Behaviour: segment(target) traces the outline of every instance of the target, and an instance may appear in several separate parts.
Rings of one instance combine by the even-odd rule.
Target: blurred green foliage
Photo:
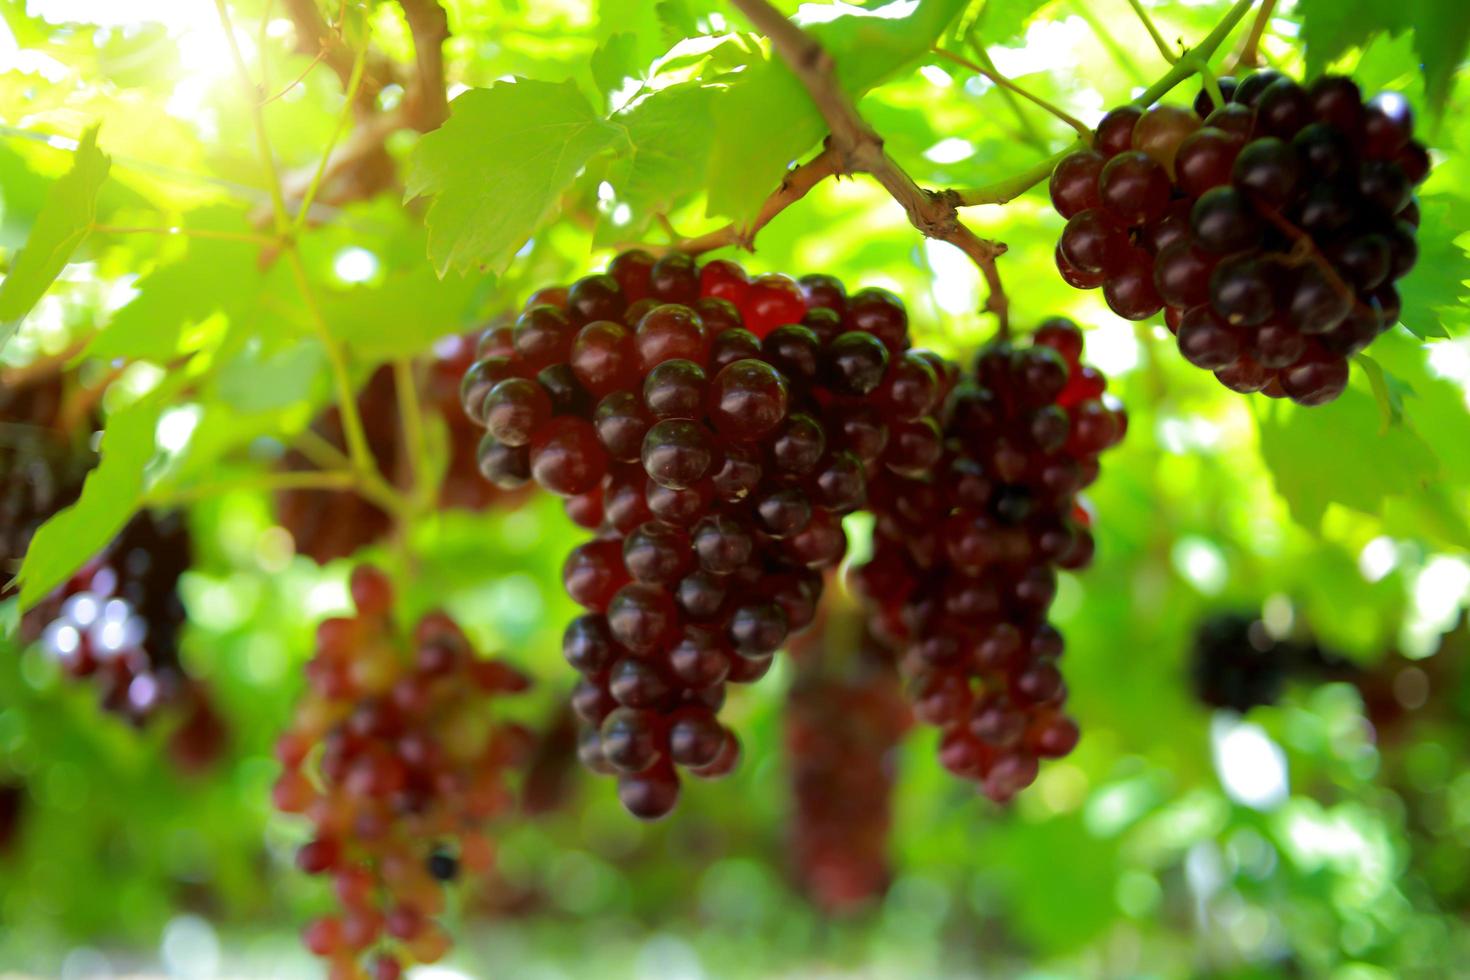
[[[620,811],[609,782],[578,774],[566,806],[506,827],[496,878],[464,910],[454,967],[472,976],[1335,976],[1448,976],[1466,961],[1470,805],[1462,647],[1442,644],[1470,593],[1470,355],[1466,244],[1470,91],[1456,81],[1467,21],[1455,0],[1335,3],[1281,3],[1261,43],[1265,62],[1292,72],[1335,66],[1410,96],[1437,165],[1423,195],[1422,263],[1404,287],[1404,326],[1373,345],[1340,402],[1310,410],[1233,395],[1178,357],[1161,323],[1126,324],[1056,278],[1051,251],[1061,226],[1042,189],[964,214],[976,232],[1009,243],[1001,268],[1020,330],[1058,312],[1087,325],[1089,354],[1130,410],[1130,432],[1092,492],[1099,561],[1083,578],[1065,578],[1055,610],[1082,744],[1007,810],[989,804],[937,767],[932,732],[914,732],[900,754],[890,893],[852,921],[825,921],[792,887],[783,828],[789,798],[781,747],[785,665],[726,709],[747,750],[734,778],[691,788],[673,819],[645,828]],[[169,722],[139,731],[97,709],[95,695],[15,638],[16,602],[6,603],[0,665],[0,782],[24,787],[19,838],[0,860],[0,969],[76,977],[162,965],[178,975],[302,975],[312,968],[293,931],[328,896],[290,866],[304,827],[270,813],[271,740],[289,718],[318,619],[345,608],[347,562],[315,567],[276,528],[266,487],[274,461],[334,397],[331,346],[341,345],[350,382],[603,262],[619,244],[697,234],[752,211],[822,132],[800,89],[726,5],[698,0],[449,0],[445,63],[455,114],[439,133],[390,132],[382,192],[360,198],[327,182],[295,245],[303,275],[255,240],[271,229],[271,186],[223,34],[209,3],[0,2],[0,243],[7,271],[0,316],[19,328],[0,353],[5,368],[86,349],[83,376],[112,372],[101,468],[82,505],[45,530],[27,565],[28,600],[65,578],[139,506],[188,502],[199,561],[186,578],[185,666],[214,692],[230,731],[227,756],[206,774],[184,775],[165,751]],[[978,36],[1002,73],[1090,123],[1168,70],[1123,0],[982,0],[846,6],[823,31],[865,116],[921,185],[979,187],[1014,175],[1071,142],[1064,123],[925,51]],[[544,727],[571,684],[558,641],[572,607],[560,590],[560,557],[584,534],[541,497],[512,510],[420,512],[397,541],[362,554],[393,571],[405,614],[445,604],[486,650],[502,650],[539,680],[520,715]],[[977,271],[947,245],[924,241],[876,184],[830,180],[769,224],[744,262],[755,271],[826,272],[903,294],[920,343],[964,359],[992,332]],[[1377,679],[1436,662],[1427,702],[1390,739],[1367,725],[1360,683],[1302,684],[1246,721],[1201,707],[1188,687],[1188,642],[1200,617],[1218,609],[1261,611],[1282,631],[1308,630]],[[346,111],[341,77],[300,47],[284,2],[229,3],[248,68],[266,94],[265,136],[297,200]],[[405,77],[415,62],[405,3],[350,3],[377,58]],[[1225,13],[1225,2],[1146,3],[1165,38],[1203,38]],[[392,83],[374,95],[339,147],[406,98]],[[1252,22],[1248,16],[1215,61],[1228,63]],[[180,227],[204,235],[116,232]]]

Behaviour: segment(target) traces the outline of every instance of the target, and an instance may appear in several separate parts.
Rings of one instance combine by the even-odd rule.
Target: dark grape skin
[[[1179,348],[1186,360],[1198,367],[1214,370],[1224,369],[1237,359],[1240,354],[1239,335],[1207,307],[1200,306],[1185,312],[1177,332]]]
[[[574,496],[588,491],[598,484],[607,469],[607,454],[590,422],[571,416],[561,416],[551,420],[539,430],[530,447],[531,472],[537,483],[546,489],[563,496]]]
[[[1181,143],[1175,159],[1176,178],[1181,189],[1188,195],[1197,197],[1212,188],[1229,184],[1236,158],[1245,144],[1241,138],[1222,129],[1206,126],[1194,132]]]
[[[1271,69],[1256,71],[1240,80],[1231,101],[1248,106],[1255,107],[1261,99],[1268,87],[1277,81],[1285,77],[1282,73]]]
[[[1134,248],[1120,270],[1103,284],[1104,299],[1115,314],[1130,320],[1143,320],[1156,314],[1164,304],[1154,285],[1154,268],[1146,253]]]
[[[1063,281],[1074,288],[1081,289],[1093,289],[1101,286],[1106,279],[1106,274],[1101,272],[1084,272],[1073,267],[1063,254],[1060,241],[1054,250],[1054,259],[1057,270]]]
[[[1259,134],[1290,140],[1305,126],[1313,122],[1316,118],[1312,98],[1308,92],[1292,79],[1282,77],[1276,80],[1264,89],[1256,106],[1256,129]]]
[[[708,473],[714,460],[714,450],[710,434],[696,421],[685,419],[665,419],[654,424],[647,432],[641,450],[641,460],[648,475],[661,486],[677,490],[690,488]]]
[[[1122,223],[1131,226],[1142,225],[1160,219],[1167,208],[1170,197],[1170,182],[1168,174],[1160,163],[1144,152],[1132,150],[1114,155],[1102,169],[1098,191],[1103,207]]]
[[[1063,157],[1049,179],[1049,192],[1054,207],[1063,218],[1069,218],[1080,211],[1100,206],[1101,202],[1098,193],[1098,179],[1106,161],[1102,155],[1092,150],[1082,150]]]
[[[707,381],[703,368],[691,361],[683,359],[671,359],[660,363],[646,375],[643,387],[644,403],[654,419],[678,418],[691,419],[700,417],[704,409]]]
[[[530,443],[534,433],[550,417],[552,409],[551,403],[544,389],[534,381],[513,376],[497,383],[485,397],[482,414],[486,427],[495,438],[509,446],[524,446]]]
[[[1324,75],[1313,82],[1307,90],[1317,119],[1342,133],[1357,134],[1362,130],[1365,113],[1361,92],[1355,82],[1345,76]]]
[[[1060,253],[1071,267],[1085,273],[1111,275],[1120,267],[1126,256],[1127,240],[1122,230],[1102,209],[1090,209],[1078,213],[1068,220],[1060,241]]]
[[[1154,282],[1159,296],[1170,306],[1189,308],[1205,302],[1209,299],[1210,276],[1216,264],[1214,258],[1185,241],[1179,241],[1159,253],[1155,261]]]
[[[1280,383],[1287,395],[1298,403],[1307,406],[1321,405],[1336,399],[1345,388],[1348,376],[1348,367],[1345,358],[1320,353],[1307,355],[1296,364],[1280,372]]]
[[[762,360],[748,358],[737,361],[720,370],[709,388],[708,411],[711,422],[723,437],[736,441],[758,441],[780,425],[787,415],[789,401],[789,386],[785,376],[770,364]]]
[[[1296,191],[1300,173],[1297,155],[1292,146],[1274,137],[1263,137],[1246,144],[1237,157],[1232,170],[1232,180],[1235,186],[1261,205],[1270,208],[1280,208],[1290,200]]]
[[[1134,106],[1123,106],[1107,113],[1099,123],[1095,131],[1094,142],[1094,149],[1106,159],[1131,149],[1133,132],[1135,126],[1142,115],[1142,111]]]
[[[603,398],[594,411],[593,423],[601,443],[613,459],[622,462],[634,462],[640,460],[644,438],[653,421],[637,394],[630,391],[616,391]]]
[[[1218,187],[1208,191],[1197,200],[1191,212],[1191,230],[1196,244],[1208,251],[1223,255],[1253,248],[1261,239],[1262,227],[1254,209],[1240,192],[1231,187]]]
[[[875,336],[859,331],[849,331],[839,335],[827,344],[821,355],[821,376],[826,386],[839,395],[861,397],[871,394],[882,384],[889,364],[889,349]]]
[[[1248,253],[1238,256],[1232,256],[1220,262],[1211,275],[1209,284],[1210,304],[1216,314],[1234,326],[1256,326],[1263,323],[1273,314],[1275,306],[1275,293],[1267,266]]]

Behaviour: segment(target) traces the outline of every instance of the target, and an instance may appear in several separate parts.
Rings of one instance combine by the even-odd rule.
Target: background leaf
[[[109,172],[111,160],[97,148],[97,126],[86,131],[77,148],[71,169],[52,186],[30,233],[29,239],[0,285],[0,349],[17,328],[21,319],[31,310],[69,261],[73,252],[87,236],[96,214],[97,196]]]

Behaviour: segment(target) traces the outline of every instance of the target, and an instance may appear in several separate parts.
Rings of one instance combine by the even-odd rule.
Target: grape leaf
[[[1401,424],[1404,414],[1403,397],[1413,395],[1413,389],[1385,370],[1379,362],[1365,353],[1360,353],[1354,358],[1363,370],[1379,408],[1381,417],[1380,436],[1391,426]]]
[[[234,316],[265,294],[264,278],[257,265],[258,247],[250,243],[208,238],[192,238],[183,256],[148,273],[137,283],[138,295],[114,315],[112,319],[93,339],[88,352],[94,356],[108,358],[122,357],[167,361],[176,356],[184,345],[186,329],[218,312]],[[188,227],[209,231],[246,231],[245,216],[236,209],[222,205],[194,211],[189,217]]]
[[[1325,406],[1303,408],[1275,403],[1257,416],[1261,453],[1293,518],[1308,529],[1317,530],[1329,505],[1334,503],[1371,515],[1380,515],[1386,497],[1413,494],[1429,486],[1441,473],[1437,455],[1409,425],[1392,426],[1381,432],[1375,398],[1355,387],[1349,387],[1337,401]]]
[[[611,36],[599,46],[590,58],[590,67],[594,80],[603,94],[608,95],[620,87],[625,79],[640,76],[647,62],[640,61],[637,36],[629,33],[619,33]]]
[[[110,158],[96,147],[98,127],[94,126],[84,134],[76,151],[71,169],[53,184],[32,228],[26,245],[16,258],[0,287],[0,348],[4,345],[66,265],[74,251],[88,235],[96,214],[97,196],[110,170]]]
[[[427,216],[430,257],[441,276],[452,268],[462,272],[477,269],[500,273],[555,207],[559,197],[592,155],[611,144],[620,131],[598,116],[574,82],[553,83],[521,79],[467,92],[452,102],[450,119],[439,129],[426,135],[414,149],[405,198],[433,197]]]
[[[766,196],[777,187],[788,166],[820,139],[827,127],[801,83],[777,58],[753,62],[730,86],[714,107],[714,133],[707,176],[709,216],[727,216],[743,224],[754,217]],[[897,3],[874,10],[828,5],[803,5],[800,19],[835,61],[838,84],[850,96],[856,98],[926,52],[963,7],[965,0],[920,0],[903,16],[894,16]]]
[[[977,33],[979,40],[986,44],[1004,44],[1014,39],[1023,32],[1029,22],[1041,8],[1051,0],[985,0],[976,19],[970,29]]]
[[[1470,320],[1470,255],[1456,240],[1466,229],[1465,219],[1470,219],[1470,203],[1445,194],[1420,199],[1422,219],[1419,231],[1419,256],[1414,268],[1398,285],[1402,301],[1400,323],[1421,339],[1453,336],[1463,332]]]
[[[1301,35],[1306,47],[1306,66],[1308,75],[1320,74],[1328,64],[1350,49],[1363,46],[1372,35],[1381,31],[1396,32],[1409,27],[1408,6],[1403,0],[1300,0],[1297,10],[1302,23]]]
[[[604,220],[599,228],[599,239],[608,236],[610,241],[636,236],[656,211],[666,210],[682,196],[699,188],[704,176],[710,139],[714,124],[711,111],[717,94],[711,89],[690,83],[662,89],[638,101],[632,108],[614,117],[626,130],[632,152],[618,155],[606,177],[616,190],[619,202],[629,205],[633,223],[618,226]]]
[[[1455,71],[1463,60],[1470,40],[1470,14],[1463,0],[1417,0],[1414,21],[1414,49],[1421,59],[1425,80],[1426,98],[1432,112],[1438,113],[1448,100]]]
[[[390,274],[381,285],[356,287],[322,298],[322,307],[329,329],[357,358],[378,361],[421,354],[438,338],[464,330],[471,300],[480,284],[476,277],[457,277],[447,280],[439,280],[430,268],[420,266]]]
[[[111,541],[143,503],[146,467],[155,453],[157,425],[162,412],[186,380],[184,372],[177,372],[161,386],[131,405],[109,416],[100,444],[101,462],[87,477],[78,502],[52,516],[36,531],[19,574],[21,607],[27,610],[43,599]]]

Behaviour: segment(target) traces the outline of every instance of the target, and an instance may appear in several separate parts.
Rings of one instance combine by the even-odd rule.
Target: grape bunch
[[[1084,290],[1101,286],[1107,303],[1119,316],[1140,321],[1166,307],[1166,320],[1186,361],[1214,372],[1225,387],[1317,406],[1335,399],[1347,385],[1348,359],[1396,323],[1402,306],[1395,284],[1416,264],[1419,214],[1413,191],[1430,173],[1426,147],[1413,139],[1413,115],[1404,97],[1387,92],[1366,103],[1349,78],[1325,75],[1305,87],[1275,71],[1260,71],[1241,80],[1219,79],[1224,105],[1216,106],[1209,91],[1202,92],[1191,109],[1175,105],[1114,108],[1098,125],[1092,147],[1064,157],[1050,179],[1051,200],[1067,222],[1056,250],[1057,265],[1066,282]]]
[[[0,599],[10,596],[9,583],[18,571],[32,537],[43,522],[78,499],[87,473],[95,465],[96,456],[87,445],[77,444],[70,433],[61,431],[61,418],[65,396],[65,378],[58,373],[22,386],[0,389]]]
[[[913,720],[890,657],[870,638],[856,653],[841,660],[829,655],[814,663],[802,659],[785,705],[786,747],[792,787],[791,845],[797,877],[804,892],[826,913],[836,915],[857,911],[884,894],[891,879],[888,848],[892,820],[895,750]]]
[[[1224,611],[1205,618],[1197,627],[1191,651],[1191,681],[1197,700],[1209,706],[1244,713],[1255,707],[1277,703],[1289,677],[1309,677],[1319,680],[1351,678],[1355,672],[1349,661],[1325,649],[1309,638],[1304,640],[1275,637],[1258,616]]]
[[[1056,589],[1056,569],[1079,570],[1090,563],[1094,548],[1089,515],[1076,496],[1098,476],[1098,454],[1120,441],[1126,429],[1126,414],[1105,392],[1105,378],[1081,361],[1083,336],[1072,322],[1055,318],[1039,327],[1028,346],[995,341],[978,352],[973,376],[956,387],[945,413],[943,456],[928,473],[885,473],[870,486],[871,507],[877,518],[872,559],[855,571],[855,587],[869,601],[875,633],[900,651],[917,718],[942,729],[940,760],[952,773],[976,781],[987,797],[1002,803],[1035,780],[1039,759],[1065,756],[1077,742],[1078,728],[1062,711],[1067,689],[1058,666],[1064,639],[1046,620]]]
[[[72,678],[94,678],[100,688],[102,707],[141,725],[165,705],[185,705],[192,711],[210,712],[201,689],[188,679],[179,661],[179,634],[187,616],[177,586],[192,561],[191,537],[181,512],[155,514],[145,511],[134,517],[106,550],[85,565],[53,595],[26,615],[23,621],[23,634],[38,639],[42,650],[57,661]],[[205,748],[204,728],[200,728],[201,749]]]
[[[476,452],[480,431],[460,410],[459,381],[475,358],[474,338],[451,334],[436,343],[420,384],[424,410],[443,419],[448,430],[450,457],[438,491],[441,507],[474,510],[510,505],[515,501],[479,476]],[[277,520],[292,534],[298,552],[321,564],[348,556],[388,535],[393,519],[377,505],[348,490],[292,489],[277,494]],[[357,406],[372,457],[385,480],[403,489],[411,476],[408,449],[404,443],[398,407],[398,390],[392,367],[384,365],[374,372],[357,396]],[[315,435],[344,454],[348,443],[339,409],[332,407],[323,412],[311,427]],[[309,458],[297,450],[286,455],[283,465],[287,471],[307,471],[315,468]]]
[[[362,977],[364,957],[372,980],[397,980],[405,963],[440,960],[451,944],[447,931],[433,919],[445,909],[445,887],[465,871],[482,874],[495,860],[486,824],[513,807],[506,772],[522,763],[529,735],[517,726],[497,722],[493,710],[499,697],[525,689],[525,677],[500,661],[478,658],[463,633],[447,615],[434,612],[420,619],[411,637],[399,635],[392,621],[393,588],[381,572],[362,565],[350,577],[356,616],[324,620],[318,629],[316,654],[307,666],[308,691],[289,729],[277,740],[276,753],[284,768],[273,790],[274,805],[283,812],[307,816],[315,835],[297,851],[296,865],[307,874],[330,876],[341,912],[314,920],[303,933],[307,948],[330,962],[331,977]]]
[[[847,549],[841,518],[864,504],[869,471],[925,472],[943,451],[934,411],[952,374],[937,356],[909,349],[906,312],[899,298],[880,288],[847,293],[831,276],[749,276],[736,263],[630,251],[616,257],[606,272],[533,294],[516,322],[487,330],[462,388],[466,412],[489,430],[479,451],[483,475],[505,489],[533,481],[565,498],[569,516],[597,536],[572,551],[563,578],[569,594],[588,611],[565,630],[564,654],[581,676],[572,704],[585,725],[579,752],[590,769],[618,776],[620,800],[636,816],[654,819],[672,810],[679,793],[678,766],[699,778],[727,774],[738,760],[739,742],[717,719],[727,683],[751,683],[765,674],[787,637],[812,622],[826,570],[838,564]]]

